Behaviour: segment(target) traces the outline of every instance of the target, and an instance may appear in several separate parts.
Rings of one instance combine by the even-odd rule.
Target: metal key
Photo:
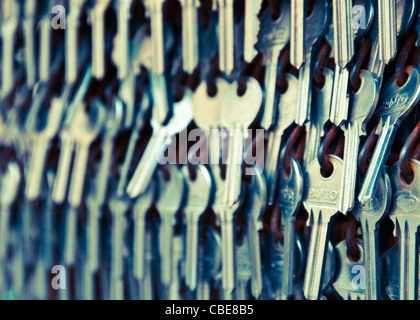
[[[348,98],[349,100],[348,89],[349,71],[347,67],[354,54],[354,36],[352,28],[352,0],[339,0],[333,2],[332,8],[333,14],[333,34],[334,38],[333,45],[333,53],[335,61],[335,75],[331,108],[330,115],[331,122],[339,126],[347,119],[348,113]]]
[[[187,199],[185,203],[184,210],[186,229],[186,250],[185,273],[185,281],[187,286],[191,292],[194,292],[197,286],[198,255],[199,239],[199,219],[206,209],[209,203],[212,189],[211,176],[206,167],[201,164],[196,166],[195,171],[194,180],[190,177],[190,173],[187,166],[182,167],[182,172],[187,183],[188,190]]]
[[[213,97],[208,95],[208,89],[206,81],[201,82],[194,94],[193,101],[193,113],[194,121],[197,125],[199,127],[204,130],[207,136],[209,148],[209,163],[214,164],[218,164],[220,159],[221,154],[219,144],[220,136],[214,134],[218,133],[221,126],[221,116],[222,102],[230,86],[228,82],[222,78],[218,78],[214,81],[218,92]]]
[[[134,253],[133,258],[133,273],[136,278],[140,281],[144,279],[146,274],[145,265],[146,231],[146,223],[147,213],[149,209],[155,200],[155,196],[157,192],[155,180],[153,178],[148,188],[144,194],[137,198],[135,203],[133,207],[134,221],[133,250]]]
[[[418,68],[410,65],[406,70],[408,77],[407,81],[403,86],[398,87],[395,75],[388,80],[388,82],[383,85],[376,112],[379,122],[378,128],[380,131],[380,136],[378,141],[362,186],[358,198],[361,203],[365,202],[372,199],[377,184],[377,180],[390,151],[391,145],[395,136],[397,129],[401,123],[408,115],[420,99],[420,73]]]
[[[26,0],[24,6],[24,15],[23,24],[25,47],[25,58],[26,80],[27,87],[31,87],[35,84],[37,75],[36,61],[35,46],[35,22],[37,9],[37,5],[35,0]]]
[[[182,45],[183,67],[186,73],[192,74],[197,66],[198,62],[198,28],[197,11],[200,5],[200,0],[179,0],[181,4],[182,8]]]
[[[150,19],[151,28],[152,50],[153,53],[152,58],[152,73],[156,75],[163,75],[165,66],[164,51],[163,10],[163,5],[166,0],[145,0],[146,14]]]
[[[242,166],[244,151],[244,142],[246,135],[244,133],[255,119],[260,109],[262,101],[262,91],[258,81],[254,78],[249,77],[246,79],[247,87],[246,91],[242,96],[238,96],[238,82],[232,84],[223,101],[222,113],[222,117],[229,132],[230,137],[229,146],[229,152],[226,173],[226,179],[224,200],[227,207],[233,206],[238,202],[241,190],[242,172]]]
[[[261,24],[258,47],[264,54],[266,66],[264,85],[266,94],[265,98],[263,116],[262,114],[261,125],[264,129],[269,130],[275,123],[274,105],[275,105],[275,91],[278,63],[278,59],[281,51],[290,39],[290,7],[287,1],[281,1],[281,12],[277,20],[273,20],[271,11],[268,7],[260,16]]]
[[[44,2],[43,11],[39,23],[40,32],[39,57],[39,80],[43,82],[49,81],[50,73],[51,47],[51,20],[50,11],[53,6],[53,0],[47,0]]]
[[[306,19],[306,13],[307,9],[306,0],[301,1],[293,0],[289,3],[291,3],[291,23],[290,46],[291,55],[290,58],[290,63],[294,66],[299,70],[301,66],[305,61],[305,54],[306,32],[307,28]],[[312,25],[309,26],[312,28]]]
[[[249,246],[250,241],[249,236],[246,232],[242,237],[242,242],[240,245],[238,244],[235,245],[235,262],[237,279],[236,283],[235,292],[235,299],[240,300],[250,300],[248,287],[252,276],[252,272],[250,260],[250,256],[251,254]]]
[[[282,281],[281,294],[282,299],[285,300],[294,293],[294,288],[293,284],[295,267],[295,224],[298,211],[303,194],[303,175],[301,167],[298,161],[294,158],[290,158],[290,171],[288,175],[283,168],[280,173],[278,197],[278,201],[282,216],[282,225],[284,229],[284,238],[283,242],[284,256],[284,265]]]
[[[1,192],[0,203],[0,247],[0,261],[2,261],[3,267],[5,267],[4,263],[6,258],[7,248],[10,240],[9,236],[11,212],[11,207],[17,196],[18,195],[19,187],[21,180],[21,174],[20,169],[17,163],[13,162],[9,162],[7,165],[7,171],[2,175],[0,188]]]
[[[161,221],[159,233],[159,248],[161,263],[161,272],[160,281],[163,286],[164,290],[163,296],[167,297],[173,280],[178,280],[172,278],[172,248],[173,228],[176,223],[175,215],[182,206],[185,180],[181,172],[174,164],[167,167],[170,169],[170,176],[169,181],[166,181],[161,170],[157,171],[157,178],[159,189],[156,205]]]
[[[382,176],[378,181],[378,186],[375,193],[374,200],[363,205],[358,202],[353,210],[354,216],[360,221],[363,237],[363,248],[365,268],[366,272],[365,276],[366,280],[366,289],[365,300],[378,300],[380,297],[381,271],[379,263],[379,224],[387,215],[391,203],[392,191],[391,182],[388,174],[384,171]]]
[[[118,0],[116,5],[117,7],[117,26],[119,54],[118,67],[118,78],[121,80],[125,79],[128,76],[130,67],[130,57],[129,42],[130,34],[129,29],[130,11],[133,0]]]
[[[254,59],[258,52],[255,48],[255,45],[258,41],[258,34],[260,25],[260,21],[258,17],[262,4],[262,0],[245,0],[244,35],[244,49],[243,56],[245,61],[249,63]]]
[[[277,175],[279,171],[279,156],[283,135],[285,130],[292,125],[295,119],[296,112],[294,108],[297,104],[298,100],[298,96],[296,93],[299,89],[299,80],[293,75],[286,72],[287,89],[284,93],[280,94],[278,108],[278,121],[275,130],[269,131],[265,168],[265,174],[267,179],[267,183],[268,205],[273,205],[277,183]]]
[[[252,167],[253,172],[252,175],[252,182],[247,185],[247,194],[244,206],[247,218],[247,236],[249,251],[251,275],[251,293],[254,298],[257,299],[261,298],[263,288],[262,279],[261,253],[259,232],[262,228],[262,215],[266,207],[266,200],[267,196],[266,183],[263,175],[259,174],[257,167]]]
[[[344,127],[345,142],[344,149],[344,155],[343,159],[344,163],[344,170],[346,175],[346,179],[343,188],[343,207],[339,210],[344,213],[345,213],[353,208],[355,201],[357,170],[357,162],[359,151],[359,147],[360,137],[366,135],[366,128],[368,123],[374,112],[374,108],[372,106],[376,105],[378,97],[376,90],[376,81],[372,74],[366,70],[360,71],[361,85],[357,92],[352,92],[348,123]]]
[[[90,12],[90,16],[92,28],[92,72],[94,78],[101,79],[105,76],[105,13],[111,1],[112,0],[100,0],[95,2],[95,4]]]
[[[156,121],[153,114],[152,117],[151,122],[153,129],[153,134],[149,141],[140,161],[127,187],[127,194],[133,199],[144,192],[154,172],[157,165],[166,149],[171,143],[172,136],[184,130],[192,120],[192,97],[190,92],[186,91],[182,100],[174,104],[174,114],[169,122],[166,126],[162,126],[161,123]]]
[[[310,122],[307,123],[307,129],[303,167],[306,168],[312,161],[316,159],[320,145],[321,139],[324,135],[324,126],[329,118],[329,112],[330,110],[334,75],[332,70],[325,68],[321,70],[325,78],[324,86],[320,89],[315,86],[313,89],[313,95],[312,108],[310,118]]]
[[[3,97],[7,95],[13,87],[14,79],[14,48],[16,32],[17,26],[18,28],[20,6],[17,0],[6,0],[1,2],[0,12],[1,16],[0,18],[1,26],[0,30],[2,41],[2,66],[1,96]]]
[[[234,0],[217,0],[218,5],[219,19],[218,29],[219,31],[219,69],[228,75],[230,75],[234,68],[234,11],[233,7],[234,3]]]
[[[305,46],[306,50],[305,57],[305,62],[299,67],[299,86],[298,101],[295,121],[298,125],[302,126],[309,120],[310,116],[312,101],[312,69],[313,65],[312,60],[313,54],[317,52],[316,47],[318,40],[322,38],[327,29],[328,17],[329,19],[328,10],[328,6],[327,2],[320,0],[314,1],[314,7],[310,15],[306,19],[305,23],[309,26],[305,31]],[[293,57],[293,53],[291,51],[291,62]]]
[[[397,47],[396,8],[396,0],[387,0],[385,1],[378,1],[377,7],[378,29],[378,35],[379,57],[380,60],[387,64],[395,57],[397,51]]]
[[[402,177],[398,162],[389,168],[389,173],[391,180],[393,192],[394,192],[392,206],[389,215],[395,226],[393,235],[399,238],[400,265],[399,300],[416,300],[418,297],[418,276],[417,272],[418,264],[418,255],[417,230],[420,223],[420,218],[418,214],[419,202],[419,185],[418,180],[419,174],[420,162],[416,160],[411,160],[409,165],[413,171],[414,179],[411,184],[407,184]]]
[[[84,4],[86,0],[70,0],[70,9],[67,16],[66,30],[65,45],[66,49],[65,62],[66,60],[65,67],[66,83],[71,84],[76,81],[78,74],[79,65],[78,58],[78,49],[79,45],[78,40],[78,32],[79,22],[80,16],[82,12]]]
[[[305,190],[303,203],[309,214],[308,224],[312,226],[306,271],[304,282],[304,294],[307,300],[318,300],[320,296],[325,262],[326,248],[329,237],[329,224],[331,220],[339,211],[341,205],[341,201],[340,197],[341,193],[343,174],[343,163],[341,159],[335,156],[331,155],[327,157],[333,166],[333,173],[328,177],[323,177],[320,172],[322,168],[316,159],[306,169],[307,173],[305,179]]]

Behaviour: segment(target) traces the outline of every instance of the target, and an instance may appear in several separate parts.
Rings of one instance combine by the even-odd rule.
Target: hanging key
[[[290,0],[291,8],[291,25],[290,44],[290,48],[291,54],[290,63],[294,66],[299,70],[301,66],[305,61],[305,50],[307,50],[306,41],[306,35],[307,25],[306,21],[307,7],[307,0],[300,1],[296,0]],[[308,29],[312,28],[312,25],[308,24],[310,26]]]
[[[199,221],[201,216],[207,208],[210,200],[211,190],[212,187],[211,178],[207,168],[200,164],[195,167],[194,180],[191,176],[187,166],[182,167],[182,172],[188,188],[187,197],[184,208],[184,213],[186,228],[186,250],[185,273],[185,279],[186,285],[191,292],[195,292],[197,285],[198,255],[199,239]]]
[[[25,54],[26,83],[28,87],[32,87],[35,84],[37,76],[36,60],[35,47],[35,22],[37,10],[37,5],[35,0],[26,0],[23,7],[24,15],[23,23]]]
[[[391,204],[392,190],[390,178],[385,171],[382,176],[378,181],[378,185],[373,200],[368,202],[364,206],[357,202],[353,212],[354,216],[360,221],[363,238],[363,246],[366,287],[365,300],[377,300],[381,298],[381,294],[380,292],[382,275],[379,260],[380,260],[379,251],[379,226],[382,220],[386,217],[389,208]]]
[[[396,13],[396,0],[386,0],[384,1],[378,1],[377,4],[378,33],[379,59],[387,64],[395,57],[397,50],[397,33],[396,22],[397,18]]]
[[[159,213],[161,221],[159,233],[159,249],[161,261],[161,268],[160,281],[163,286],[164,292],[163,296],[167,298],[172,281],[178,281],[172,278],[172,254],[173,228],[176,223],[176,214],[183,204],[184,178],[180,170],[174,165],[169,165],[168,168],[170,171],[170,176],[167,182],[161,170],[157,171],[157,177],[159,189],[159,193],[157,198],[156,207]]]
[[[378,128],[380,132],[380,136],[378,141],[362,186],[358,198],[361,203],[371,200],[377,185],[377,180],[387,158],[397,130],[402,121],[405,119],[420,99],[420,73],[418,67],[410,66],[405,69],[409,77],[403,86],[397,86],[396,76],[391,77],[388,82],[383,85],[379,102],[378,103],[378,108],[375,113],[379,121]]]
[[[290,39],[290,7],[287,1],[282,1],[280,10],[282,11],[276,20],[273,20],[271,11],[268,7],[260,16],[261,26],[258,46],[263,53],[265,58],[266,69],[264,82],[265,92],[266,93],[263,113],[261,121],[261,126],[268,131],[274,124],[275,116],[274,112],[275,98],[275,91],[278,63],[278,59],[281,51]]]
[[[129,74],[130,64],[130,52],[129,48],[130,38],[130,30],[129,25],[130,15],[130,11],[133,0],[118,0],[116,5],[117,17],[117,31],[119,56],[118,63],[118,79],[122,80],[126,78]]]
[[[217,0],[219,17],[218,29],[219,33],[219,69],[228,75],[230,75],[234,68],[234,4],[234,0]]]
[[[244,35],[244,48],[243,57],[246,62],[251,63],[257,54],[259,52],[254,48],[258,41],[258,34],[260,27],[260,21],[258,17],[262,4],[262,0],[245,0]]]
[[[18,26],[20,5],[17,0],[6,0],[1,2],[0,11],[0,30],[2,42],[2,60],[1,67],[2,65],[1,82],[1,96],[4,97],[11,91],[14,83],[14,64],[15,56],[14,52],[16,31]]]
[[[294,283],[293,285],[295,266],[295,226],[296,218],[303,194],[303,175],[301,167],[298,161],[294,158],[290,158],[290,172],[288,173],[282,168],[279,179],[278,203],[282,214],[282,224],[284,232],[283,248],[284,250],[284,263],[282,279],[281,296],[284,301],[294,294]]]
[[[178,102],[174,103],[174,114],[167,125],[163,126],[154,119],[154,108],[151,122],[153,130],[153,134],[149,141],[140,161],[127,187],[127,194],[133,199],[144,192],[153,174],[158,163],[167,147],[171,144],[173,136],[186,128],[192,120],[192,97],[190,92],[186,91],[182,100]]]
[[[197,14],[200,4],[200,0],[179,0],[181,4],[182,8],[182,46],[183,66],[185,73],[192,74],[198,64],[198,25]]]
[[[335,156],[328,156],[328,160],[333,166],[333,173],[328,177],[321,176],[321,168],[319,163],[316,159],[308,166],[306,170],[304,199],[303,203],[309,214],[309,218],[308,222],[312,227],[308,252],[308,257],[303,289],[306,299],[311,300],[319,300],[321,293],[321,285],[323,282],[323,275],[325,263],[325,258],[330,229],[329,224],[332,218],[338,214],[341,204],[340,194],[343,183],[343,163],[341,159]]]

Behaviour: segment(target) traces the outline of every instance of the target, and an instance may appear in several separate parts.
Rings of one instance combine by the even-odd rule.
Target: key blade
[[[378,1],[378,7],[377,5],[378,15],[377,14],[378,22],[378,31],[379,53],[379,59],[387,64],[395,57],[397,50],[397,46],[396,7],[396,0],[386,0],[384,1]]]
[[[341,126],[344,121],[347,120],[348,115],[349,97],[348,91],[349,71],[345,68],[343,69],[336,65],[335,70],[333,90],[332,97],[330,113],[330,121],[336,125]]]
[[[354,54],[354,39],[352,27],[352,0],[335,0],[332,4],[333,17],[334,41],[334,54],[335,62],[341,69],[345,68],[352,58]]]
[[[291,0],[291,23],[290,46],[290,63],[298,69],[300,69],[305,60],[306,26],[306,0]]]
[[[249,63],[254,59],[258,52],[255,48],[255,45],[258,41],[258,35],[260,24],[258,16],[262,4],[262,0],[245,0],[245,10],[244,27],[245,31],[244,40],[244,60]]]
[[[197,66],[198,62],[198,29],[197,10],[200,4],[199,1],[193,0],[181,0],[182,10],[182,42],[183,68],[188,74],[192,74]]]

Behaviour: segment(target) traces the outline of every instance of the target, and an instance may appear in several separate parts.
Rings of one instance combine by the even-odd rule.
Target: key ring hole
[[[323,178],[328,178],[332,175],[334,168],[331,162],[328,158],[328,154],[331,154],[331,149],[333,142],[338,139],[338,143],[337,143],[335,152],[332,154],[339,156],[341,155],[344,143],[344,136],[340,128],[335,125],[333,125],[327,133],[324,139],[321,144],[320,148],[318,152],[318,161],[320,165],[321,169],[320,173]]]
[[[398,162],[400,171],[400,177],[403,182],[409,185],[413,182],[414,178],[414,172],[410,164],[410,159],[417,159],[420,155],[420,123],[419,121],[407,139],[402,148],[400,153]]]
[[[277,20],[279,17],[281,13],[281,10],[279,5],[277,1],[278,0],[269,0],[269,7],[271,12],[271,16],[273,20]]]
[[[281,94],[287,91],[288,87],[288,83],[286,75],[286,68],[288,67],[290,60],[290,49],[291,48],[287,47],[281,52],[279,59],[278,66],[278,74],[276,82],[276,86]]]
[[[357,221],[352,212],[348,213],[348,227],[346,237],[346,248],[347,246],[346,254],[350,261],[354,263],[360,261],[361,255],[361,251],[356,242],[357,228]]]
[[[300,126],[296,126],[288,138],[281,152],[280,157],[280,162],[283,168],[282,173],[286,179],[290,179],[291,169],[291,158],[297,159],[299,163],[302,163],[305,145],[305,139],[306,135],[305,128]]]
[[[417,41],[418,35],[417,31],[413,30],[412,31],[406,39],[398,57],[396,67],[396,71],[397,87],[401,87],[407,82],[408,78],[408,74],[406,73],[407,61],[415,43]]]
[[[361,83],[361,78],[360,73],[362,68],[366,61],[369,56],[370,50],[372,46],[372,40],[369,36],[368,38],[366,38],[356,56],[353,65],[349,80],[350,80],[350,84],[353,91],[356,92],[360,89]]]
[[[315,61],[314,67],[314,71],[312,75],[312,78],[314,82],[317,89],[320,90],[324,87],[325,81],[326,80],[324,74],[323,76],[322,70],[326,64],[327,61],[332,48],[329,44],[325,41],[318,54]]]

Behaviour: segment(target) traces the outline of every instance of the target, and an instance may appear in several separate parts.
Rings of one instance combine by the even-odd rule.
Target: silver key
[[[249,250],[251,277],[251,293],[254,298],[257,299],[261,298],[263,288],[262,279],[261,253],[259,232],[262,228],[262,215],[266,207],[266,200],[267,196],[266,183],[263,175],[259,174],[257,168],[253,167],[252,183],[247,186],[247,196],[244,205],[247,217],[247,236]]]
[[[293,285],[295,266],[295,226],[296,218],[303,194],[303,175],[301,167],[298,161],[294,158],[290,158],[290,172],[287,174],[283,168],[280,173],[278,197],[278,201],[282,216],[282,225],[284,229],[284,239],[283,243],[284,253],[284,268],[282,278],[281,296],[283,300],[285,300],[294,293],[294,285]]]
[[[257,50],[255,49],[255,45],[258,41],[258,34],[260,26],[260,21],[258,17],[262,4],[262,0],[245,0],[244,35],[244,48],[243,57],[246,62],[251,63],[257,54]]]
[[[7,95],[13,87],[14,79],[14,49],[16,30],[18,26],[20,5],[17,0],[6,0],[1,3],[0,11],[1,17],[1,26],[0,30],[2,41],[2,70],[1,96],[3,97]]]
[[[357,170],[357,162],[358,158],[360,137],[366,134],[366,128],[368,123],[374,112],[374,108],[372,106],[376,105],[378,95],[376,92],[376,81],[372,74],[366,70],[362,70],[360,74],[361,80],[361,86],[357,92],[352,92],[348,123],[344,127],[345,142],[344,149],[344,155],[343,159],[344,163],[344,170],[346,177],[343,189],[343,199],[341,212],[345,213],[353,208],[355,201]]]
[[[378,1],[377,9],[378,31],[379,59],[387,64],[395,57],[397,50],[397,44],[396,11],[396,0],[387,0],[385,1]]]
[[[313,89],[313,99],[310,120],[306,126],[307,130],[305,147],[304,158],[304,163],[303,167],[306,168],[313,160],[317,159],[317,156],[320,145],[321,139],[324,135],[324,126],[329,119],[329,115],[333,86],[333,81],[334,75],[332,70],[325,68],[322,71],[325,78],[324,86],[320,89],[315,86]]]
[[[146,236],[146,216],[149,209],[154,202],[156,193],[157,193],[155,180],[153,178],[148,188],[144,194],[136,199],[136,201],[133,207],[134,221],[134,228],[133,253],[134,251],[133,260],[134,258],[133,267],[133,273],[136,278],[140,281],[144,280],[146,273],[145,266]]]
[[[186,229],[186,250],[185,273],[185,282],[190,291],[194,292],[197,286],[198,255],[199,239],[199,220],[201,216],[205,211],[209,203],[212,187],[211,178],[210,174],[205,166],[201,164],[196,166],[195,172],[196,170],[194,181],[191,177],[187,166],[182,167],[182,172],[187,183],[188,190],[186,204],[185,202],[184,210]]]
[[[80,15],[81,15],[85,1],[86,0],[70,0],[70,9],[67,16],[66,31],[65,43],[66,47],[65,53],[66,51],[65,60],[66,62],[65,67],[66,81],[69,85],[73,83],[77,80],[79,66],[78,57],[78,31]]]
[[[273,21],[271,11],[268,7],[263,13],[260,18],[261,22],[261,26],[258,46],[265,56],[266,68],[264,85],[266,94],[265,98],[263,115],[261,121],[261,126],[268,131],[274,124],[275,115],[274,112],[276,79],[277,75],[278,59],[281,51],[290,39],[290,6],[285,0],[281,4],[281,12],[278,18]]]
[[[161,261],[161,272],[160,279],[165,291],[168,291],[173,281],[178,279],[172,279],[172,251],[173,229],[176,223],[175,215],[182,206],[184,187],[184,178],[180,170],[174,165],[170,165],[168,168],[170,169],[170,176],[169,181],[165,181],[162,171],[157,171],[157,176],[159,191],[156,204],[156,207],[159,213],[161,221],[159,233],[159,249]]]
[[[94,6],[90,12],[90,16],[92,28],[92,72],[94,78],[101,79],[105,76],[105,19],[104,15],[111,1],[112,0],[100,0],[95,2]]]
[[[230,75],[234,68],[234,11],[233,7],[234,3],[234,0],[217,0],[218,5],[219,19],[218,29],[219,31],[219,66],[220,70],[228,75]]]
[[[130,65],[129,34],[129,29],[130,11],[133,0],[117,0],[117,22],[118,44],[119,49],[118,72],[118,78],[121,80],[125,79],[129,73]]]
[[[226,179],[224,200],[227,207],[234,206],[238,201],[241,190],[242,172],[242,166],[244,151],[244,142],[246,135],[244,133],[255,119],[260,109],[262,101],[262,90],[257,80],[248,76],[246,80],[247,84],[246,92],[242,96],[238,96],[238,82],[232,84],[223,101],[222,114],[222,118],[225,122],[225,126],[228,130],[230,135],[228,160],[226,170]]]
[[[291,3],[291,23],[290,46],[290,63],[294,66],[299,70],[301,66],[305,61],[306,36],[306,31],[307,27],[306,20],[306,13],[307,9],[306,0],[301,1],[293,0],[289,3]],[[309,27],[312,28],[312,25]]]
[[[401,123],[408,115],[420,99],[420,73],[417,67],[410,66],[405,70],[408,74],[408,80],[403,86],[398,87],[396,81],[396,76],[391,77],[383,86],[378,104],[378,108],[375,113],[379,120],[378,128],[380,131],[380,136],[378,141],[362,186],[358,198],[361,203],[365,202],[372,199],[376,186],[378,177],[389,154],[392,143],[396,133],[397,129]]]
[[[173,280],[169,288],[169,300],[182,300],[181,293],[181,279],[183,279],[182,265],[183,251],[184,246],[183,244],[183,240],[182,234],[176,234],[172,239],[172,244],[173,248],[172,253],[172,271],[171,269],[172,275]]]
[[[149,141],[140,161],[127,187],[127,194],[133,199],[144,192],[154,172],[157,165],[166,149],[171,143],[172,136],[184,130],[192,120],[192,97],[190,92],[186,91],[182,100],[174,104],[174,115],[166,126],[162,126],[160,123],[155,121],[153,115],[151,122],[153,129],[153,134]]]
[[[50,71],[51,49],[51,20],[50,11],[53,6],[53,0],[49,0],[44,12],[39,22],[40,33],[39,56],[39,80],[43,82],[47,82],[50,77]]]
[[[420,162],[416,160],[411,160],[410,166],[413,171],[414,177],[413,182],[408,185],[401,176],[401,172],[397,163],[390,167],[389,172],[391,180],[393,192],[394,192],[392,206],[390,210],[389,215],[395,226],[393,235],[399,238],[400,266],[399,295],[399,300],[414,300],[418,299],[417,275],[418,259],[417,230],[420,223],[418,212],[418,208],[419,186],[418,181]]]
[[[194,94],[193,101],[193,113],[194,121],[197,125],[199,127],[204,130],[207,136],[209,148],[209,163],[214,164],[219,163],[221,147],[219,145],[219,135],[213,135],[221,129],[221,116],[222,102],[230,86],[228,82],[222,78],[216,78],[215,83],[218,91],[214,97],[209,96],[207,90],[208,90],[206,81],[201,82]]]
[[[292,125],[295,119],[296,112],[294,108],[297,104],[298,100],[298,96],[296,93],[299,89],[299,81],[294,75],[287,73],[286,77],[288,85],[287,90],[282,94],[280,94],[278,108],[278,121],[275,130],[269,131],[265,168],[265,173],[267,180],[268,205],[273,205],[277,183],[277,175],[279,171],[279,155],[284,131]]]
[[[24,6],[24,10],[23,28],[24,32],[25,52],[26,83],[28,87],[31,87],[35,84],[37,76],[36,60],[35,47],[35,22],[37,9],[37,5],[35,0],[26,0]]]
[[[152,50],[153,53],[152,58],[152,73],[156,75],[162,75],[165,69],[164,44],[163,11],[163,5],[166,0],[145,0],[146,13],[148,17],[150,17],[151,28]]]
[[[182,45],[183,67],[186,73],[192,74],[198,64],[198,28],[197,11],[200,5],[200,0],[179,0],[181,4],[182,8]]]
[[[306,271],[304,282],[304,294],[307,300],[318,300],[320,296],[325,262],[326,249],[329,236],[329,222],[339,211],[341,203],[340,197],[343,177],[343,163],[341,159],[335,156],[331,155],[327,158],[333,164],[333,173],[327,178],[322,177],[320,173],[320,165],[316,159],[306,169],[307,173],[305,179],[305,190],[303,203],[309,214],[309,218],[308,223],[312,226]]]
[[[374,200],[363,205],[358,202],[353,210],[354,216],[360,221],[363,238],[363,248],[365,268],[366,272],[365,276],[366,280],[366,289],[365,300],[377,300],[381,297],[380,290],[381,269],[380,268],[378,252],[379,252],[379,224],[387,215],[391,203],[392,191],[391,182],[388,174],[384,171],[383,175],[378,181],[378,186],[376,190]]]
[[[240,245],[236,244],[235,247],[235,261],[237,278],[235,290],[235,299],[240,300],[250,300],[248,287],[252,276],[252,272],[250,260],[250,256],[251,254],[249,246],[250,243],[249,234],[245,233],[242,238],[242,242]]]
[[[7,171],[2,175],[0,189],[1,187],[0,208],[0,229],[1,233],[0,240],[0,259],[3,263],[6,259],[7,247],[10,241],[9,236],[11,212],[11,207],[17,196],[18,195],[19,187],[21,180],[21,174],[20,169],[17,163],[13,162],[9,162],[7,165]]]

